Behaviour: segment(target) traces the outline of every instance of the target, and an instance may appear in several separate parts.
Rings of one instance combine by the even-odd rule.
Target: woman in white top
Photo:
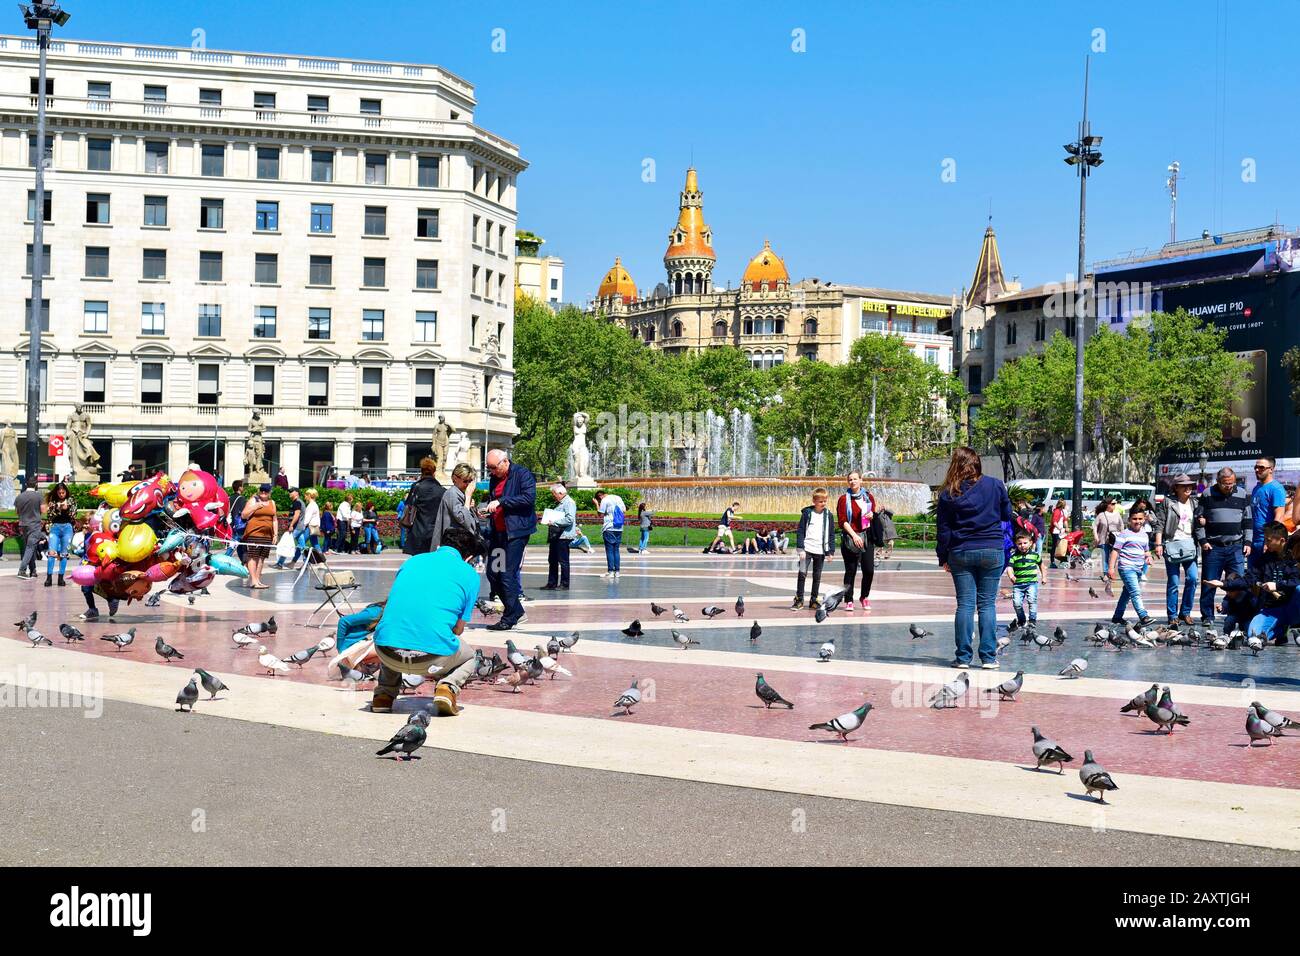
[[[1196,482],[1186,474],[1174,478],[1172,491],[1156,514],[1154,555],[1164,560],[1167,577],[1166,599],[1169,625],[1181,622],[1190,625],[1194,598],[1198,592],[1199,578],[1197,562],[1199,551],[1193,536],[1195,504],[1190,498]],[[1180,577],[1185,579],[1180,607],[1179,596]]]
[[[315,488],[308,488],[304,494],[306,502],[302,519],[302,526],[307,530],[310,551],[302,557],[304,562],[310,560],[311,552],[319,551],[320,511],[317,501],[318,493]]]

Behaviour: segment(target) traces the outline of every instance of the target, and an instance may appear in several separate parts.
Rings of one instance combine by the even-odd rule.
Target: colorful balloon
[[[179,563],[172,561],[160,561],[147,568],[145,572],[150,581],[157,583],[167,580],[175,575],[180,569]]]
[[[213,475],[201,470],[186,470],[177,481],[173,517],[188,516],[196,529],[205,531],[210,530],[218,536],[224,538],[229,536],[229,530],[225,524],[229,509],[229,497]]]
[[[115,507],[120,507],[127,499],[130,489],[136,486],[139,482],[119,482],[100,484],[90,491],[91,495],[100,498]]]
[[[152,477],[133,486],[125,502],[119,505],[121,516],[127,521],[138,521],[149,515],[161,506],[170,490],[171,482],[161,470]]]
[[[87,559],[92,563],[104,566],[115,560],[118,556],[118,545],[111,534],[106,532],[97,532],[91,539],[87,546]]]
[[[178,574],[168,582],[168,591],[175,594],[188,594],[208,586],[217,574],[213,568],[203,565],[186,574]]]
[[[82,564],[72,569],[69,575],[74,583],[81,586],[93,586],[97,583],[98,569],[94,564]]]
[[[174,529],[167,534],[158,544],[155,549],[155,553],[160,554],[165,554],[174,550],[184,544],[187,534],[186,532],[180,529]]]
[[[117,548],[119,559],[129,563],[141,561],[152,554],[157,543],[157,538],[152,528],[142,523],[125,525],[117,536]]]
[[[211,554],[208,559],[209,565],[218,573],[231,575],[243,578],[249,578],[249,571],[237,558],[223,554]]]

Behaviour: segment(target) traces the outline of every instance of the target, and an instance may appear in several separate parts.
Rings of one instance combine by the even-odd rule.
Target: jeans
[[[638,549],[640,551],[645,551],[648,547],[650,533],[650,529],[644,528],[640,530],[640,537]]]
[[[65,573],[73,532],[73,527],[71,523],[62,522],[52,524],[48,535],[49,539],[47,555],[47,576],[52,574],[55,557],[59,557],[59,574],[61,578]]]
[[[1166,559],[1165,566],[1167,576],[1166,599],[1168,616],[1171,621],[1180,616],[1190,616],[1194,598],[1199,583],[1198,566],[1194,556],[1185,562],[1171,562]],[[1180,578],[1186,575],[1180,607],[1179,596]]]
[[[35,573],[37,554],[44,533],[39,525],[33,528],[20,531],[25,536],[25,544],[21,560],[19,571],[28,570],[31,574]]]
[[[1037,620],[1038,582],[1013,584],[1012,595],[1012,604],[1016,614],[1017,622],[1023,626],[1026,622],[1025,608],[1027,607],[1029,623]]]
[[[861,586],[860,599],[865,601],[869,596],[874,576],[874,546],[864,532],[863,537],[863,551],[853,552],[841,543],[841,552],[845,565],[843,582],[846,600],[852,600],[854,580],[860,566],[861,574]]]
[[[1247,631],[1247,635],[1260,635],[1266,642],[1275,641],[1280,644],[1287,643],[1287,629],[1300,620],[1300,590],[1285,603],[1280,605],[1260,609],[1250,621]]]
[[[491,533],[486,573],[492,593],[500,597],[505,609],[498,623],[512,627],[523,615],[523,608],[519,598],[522,562],[527,541],[526,537],[509,538],[506,532],[497,531],[494,527]]]
[[[1234,571],[1242,575],[1245,571],[1245,560],[1241,543],[1221,545],[1212,545],[1208,551],[1203,551],[1202,580],[1222,580],[1227,571]],[[1200,606],[1203,622],[1215,621],[1215,589],[1202,585]]]
[[[1113,615],[1113,620],[1118,621],[1122,619],[1130,602],[1142,621],[1149,617],[1141,599],[1140,582],[1145,566],[1140,566],[1136,568],[1119,568],[1118,573],[1123,586],[1122,592]]]
[[[810,567],[812,572],[810,599],[814,601],[819,600],[821,575],[825,558],[825,554],[815,554],[804,551],[799,556],[796,596],[796,600],[803,602],[806,577]]]
[[[373,554],[377,553],[382,544],[376,525],[368,523],[365,527],[365,538],[364,549]]]
[[[602,534],[607,564],[607,571],[617,573],[621,570],[620,554],[622,539],[621,532],[613,530],[605,530]]]
[[[384,609],[371,605],[361,610],[339,618],[336,629],[336,647],[339,652],[344,652],[360,641],[367,639],[372,635],[372,627],[382,615]]]
[[[548,541],[548,565],[547,588],[559,587],[568,588],[570,584],[570,561],[571,541],[560,537],[555,537]]]
[[[957,598],[957,608],[954,623],[954,634],[957,662],[970,664],[972,657],[972,643],[977,607],[979,622],[979,655],[983,664],[996,661],[996,603],[999,581],[1004,569],[1005,557],[1000,548],[983,548],[950,552],[948,562]]]
[[[305,526],[292,532],[295,545],[295,550],[292,558],[289,563],[291,564],[296,563],[302,554],[307,550],[308,528]],[[276,563],[284,563],[281,560]]]
[[[407,528],[399,526],[399,548],[404,551],[406,546]]]

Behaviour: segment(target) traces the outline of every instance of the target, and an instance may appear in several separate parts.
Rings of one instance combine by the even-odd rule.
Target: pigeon
[[[25,631],[31,629],[35,625],[38,615],[37,611],[32,611],[25,619],[14,622],[15,628]]]
[[[72,625],[67,623],[63,623],[59,625],[59,631],[67,643],[84,641],[84,634],[79,629]]]
[[[316,649],[318,652],[327,653],[335,649],[337,642],[335,636],[326,636],[317,642]]]
[[[1023,682],[1024,672],[1022,670],[1016,672],[1013,678],[1005,681],[993,688],[986,690],[986,694],[997,693],[1001,701],[1010,700],[1014,700],[1016,695],[1020,692]]]
[[[539,665],[544,672],[549,673],[552,680],[554,679],[557,673],[561,673],[569,677],[573,676],[571,672],[556,662],[554,658],[543,653],[543,648],[539,645],[534,648],[535,652],[535,656],[533,660]]]
[[[739,595],[735,603],[735,611],[738,618],[743,617],[745,612],[745,604],[744,595]]]
[[[123,633],[105,636],[101,636],[100,640],[111,642],[115,644],[119,652],[134,642],[136,628],[132,627]]]
[[[566,650],[572,652],[574,646],[580,639],[580,632],[575,631],[568,635],[559,637],[558,642],[562,650]]]
[[[1044,765],[1054,763],[1058,765],[1058,773],[1064,774],[1063,763],[1072,761],[1073,757],[1066,752],[1053,740],[1042,735],[1037,726],[1031,727],[1034,738],[1032,750],[1037,762],[1037,768],[1041,769]]]
[[[1118,651],[1123,651],[1128,645],[1128,640],[1125,634],[1117,629],[1108,632],[1107,643]]]
[[[417,691],[420,686],[424,683],[426,679],[423,675],[413,674],[403,674],[401,680],[402,689],[409,693]]]
[[[337,664],[340,674],[340,681],[351,689],[355,689],[356,685],[366,680],[372,679],[373,675],[369,675],[344,663]]]
[[[244,625],[238,629],[235,633],[248,635],[267,634],[276,634],[278,629],[274,616],[271,616],[266,622],[252,622]]]
[[[1253,656],[1258,656],[1263,647],[1263,640],[1257,635],[1252,634],[1246,638],[1246,645],[1251,651]]]
[[[677,623],[685,623],[689,621],[689,618],[675,603],[672,607],[674,619]]]
[[[1011,639],[1009,635],[1003,635],[997,636],[997,644],[995,656],[1000,657],[1004,654],[1011,643]]]
[[[1033,633],[1033,641],[1040,651],[1045,648],[1054,646],[1053,640],[1050,636],[1043,634]]]
[[[1020,640],[1022,644],[1035,641],[1039,636],[1037,631],[1035,622],[1030,622],[1026,628],[1025,633],[1021,635]]]
[[[1065,677],[1073,679],[1077,678],[1086,671],[1088,664],[1087,660],[1083,658],[1075,658],[1064,668],[1059,672],[1059,676]]]
[[[1142,712],[1150,705],[1158,703],[1160,687],[1154,682],[1148,690],[1136,696],[1121,708],[1121,713]]]
[[[1227,649],[1229,642],[1228,638],[1216,632],[1207,631],[1205,636],[1207,641],[1214,650],[1219,651]]]
[[[193,705],[198,700],[197,676],[192,676],[186,686],[177,694],[176,701],[178,705],[177,712],[185,712],[187,706],[192,713]]]
[[[636,638],[642,637],[644,633],[639,619],[634,619],[627,628],[623,629],[622,633],[629,637]]]
[[[34,627],[30,627],[26,629],[26,634],[33,647],[40,646],[53,646],[53,642]]]
[[[411,760],[415,751],[424,745],[427,736],[424,722],[412,719],[394,734],[383,748],[376,752],[376,756],[383,756],[389,753],[397,752],[396,760]]]
[[[210,695],[209,700],[214,699],[218,692],[229,689],[222,681],[202,668],[196,668],[195,672],[201,681],[203,687]]]
[[[535,682],[545,675],[546,669],[537,657],[525,658],[522,670],[531,682]],[[551,675],[553,680],[554,674]]]
[[[255,636],[249,635],[237,631],[231,636],[239,649],[255,644],[261,643]]]
[[[507,639],[506,643],[507,659],[512,666],[517,670],[522,668],[525,663],[525,657],[517,648],[512,639]]]
[[[561,647],[559,641],[555,636],[551,636],[547,641],[546,652],[550,657],[558,657]]]
[[[1055,644],[1059,645],[1064,643],[1067,638],[1067,632],[1059,625],[1055,627],[1053,634],[1053,640]]]
[[[755,693],[769,710],[774,703],[784,704],[788,709],[793,710],[794,705],[782,697],[771,685],[766,682],[763,674],[759,672],[756,677]]]
[[[750,630],[749,637],[751,644],[757,641],[761,635],[762,629],[758,622],[755,620],[752,625]]]
[[[1103,804],[1106,802],[1104,798],[1105,792],[1119,789],[1108,772],[1099,764],[1095,762],[1092,750],[1085,750],[1084,762],[1079,771],[1080,779],[1086,788],[1086,796],[1091,796],[1095,790],[1098,794],[1098,801]]]
[[[1157,732],[1162,729],[1172,736],[1174,724],[1187,726],[1191,721],[1188,717],[1175,713],[1167,707],[1148,703],[1144,710],[1145,715],[1156,725]]]
[[[1095,588],[1091,586],[1087,588],[1089,596],[1093,599],[1099,599],[1099,595]]]
[[[282,673],[289,673],[289,666],[285,662],[269,652],[264,645],[259,645],[259,656],[258,660],[260,665],[265,668],[270,676],[276,676],[277,672]]]
[[[833,639],[823,643],[819,649],[818,655],[819,661],[824,662],[830,661],[836,653],[836,648]]]
[[[710,605],[703,608],[701,613],[707,618],[710,619],[725,613],[725,609],[715,605]]]
[[[819,602],[819,606],[815,614],[815,621],[819,623],[823,622],[826,618],[838,608],[844,599],[847,592],[843,588],[828,596],[823,600]]]
[[[499,613],[496,608],[483,598],[476,599],[475,607],[478,611],[485,616],[491,616]]]
[[[914,623],[909,625],[909,632],[913,640],[922,639],[928,636],[933,636],[934,632],[926,630]]]
[[[151,593],[144,602],[147,607],[154,608],[159,606],[164,589]]]
[[[1271,738],[1274,734],[1273,728],[1266,722],[1260,719],[1253,708],[1248,708],[1246,712],[1246,730],[1250,740],[1248,746],[1253,748],[1255,741],[1267,739],[1271,747]]]
[[[481,681],[487,681],[505,669],[508,665],[501,659],[499,654],[494,653],[491,658],[486,658],[480,648],[476,653],[474,677]]]
[[[1180,707],[1173,702],[1171,692],[1168,686],[1161,687],[1162,693],[1158,705],[1169,710],[1177,716],[1183,716]]]
[[[295,651],[285,659],[285,664],[297,664],[299,668],[313,658],[320,649],[314,644],[310,647],[305,647],[299,651]]]
[[[964,696],[969,688],[969,675],[964,671],[959,674],[957,678],[939,688],[932,697],[930,701],[930,706],[935,709],[942,709],[956,706],[957,701]]]
[[[861,727],[873,705],[869,702],[864,702],[858,709],[842,714],[827,721],[810,725],[809,730],[824,730],[832,732],[838,735],[840,740],[846,742],[849,734]]]
[[[1300,723],[1275,711],[1270,710],[1261,703],[1257,701],[1251,703],[1251,707],[1259,718],[1274,729],[1273,733],[1277,736],[1282,736],[1282,730],[1290,728],[1300,728]]]
[[[700,641],[694,640],[674,629],[671,632],[673,640],[686,651],[692,645],[699,645]]]
[[[631,708],[641,702],[641,694],[638,688],[638,679],[633,678],[630,687],[623,692],[615,701],[614,706],[616,710],[620,708],[624,711],[625,715],[632,715]]]
[[[163,640],[162,635],[157,635],[155,642],[155,650],[157,654],[167,661],[172,659],[183,660],[184,656],[181,652]]]
[[[1107,595],[1111,597],[1115,597],[1115,592],[1114,592],[1112,583],[1108,577],[1104,586],[1104,590]]]
[[[650,608],[653,615],[657,617],[665,613],[666,609],[659,605],[651,601]]]

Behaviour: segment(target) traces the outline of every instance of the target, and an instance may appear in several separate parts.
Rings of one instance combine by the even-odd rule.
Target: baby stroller
[[[1074,531],[1068,532],[1062,539],[1066,549],[1066,559],[1071,570],[1076,569],[1081,565],[1087,565],[1091,558],[1091,550],[1084,541],[1085,531],[1081,529]]]

